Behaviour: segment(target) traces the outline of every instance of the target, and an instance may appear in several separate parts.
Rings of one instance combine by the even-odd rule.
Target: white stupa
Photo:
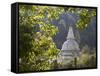
[[[63,43],[61,51],[59,55],[58,63],[59,62],[61,62],[66,64],[66,62],[67,62],[76,57],[77,57],[80,49],[79,50],[79,45],[75,39],[72,27],[70,25],[69,28],[69,32],[68,30],[67,40]]]

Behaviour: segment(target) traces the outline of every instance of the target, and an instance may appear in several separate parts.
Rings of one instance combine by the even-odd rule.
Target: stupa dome
[[[74,40],[70,39],[66,41],[65,41],[63,45],[62,44],[62,49],[60,50],[67,50],[65,51],[70,50],[77,50],[78,52],[79,48],[79,47],[78,43]]]

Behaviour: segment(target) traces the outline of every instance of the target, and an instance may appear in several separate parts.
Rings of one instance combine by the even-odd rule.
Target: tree
[[[57,34],[58,28],[54,26],[49,22],[54,18],[56,19],[60,16],[58,16],[63,10],[63,9],[59,7],[60,8],[54,7],[44,6],[24,5],[20,5],[19,8],[19,57],[20,61],[19,68],[20,71],[35,71],[44,70],[48,70],[52,67],[52,63],[53,59],[55,59],[56,58],[59,51],[59,49],[57,49],[55,43],[53,41],[52,37]]]

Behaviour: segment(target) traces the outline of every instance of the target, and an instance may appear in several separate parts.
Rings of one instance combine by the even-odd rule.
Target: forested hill
[[[77,37],[78,35],[78,38],[76,39],[79,43],[81,46],[79,47],[85,46],[83,45],[87,45],[91,48],[95,47],[94,48],[96,47],[96,18],[95,17],[91,19],[91,22],[90,22],[88,27],[86,29],[82,30],[78,30],[75,25],[76,22],[79,18],[79,16],[75,14],[70,14],[72,13],[67,14],[63,13],[60,17],[60,19],[58,20],[53,20],[53,22],[52,23],[56,26],[58,27],[59,31],[55,37],[54,38],[53,37],[54,41],[59,49],[61,49],[62,45],[66,39],[68,31],[69,26],[73,26],[74,35]]]

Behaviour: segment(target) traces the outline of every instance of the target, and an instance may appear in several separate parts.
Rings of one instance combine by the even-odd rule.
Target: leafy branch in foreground
[[[53,64],[53,59],[56,59],[57,55],[58,55],[59,49],[57,49],[55,43],[54,43],[52,38],[55,34],[56,36],[57,31],[58,31],[57,27],[53,26],[50,22],[52,19],[56,19],[60,17],[58,15],[64,10],[61,8],[45,6],[34,6],[20,5],[19,8],[19,33],[20,31],[19,36],[19,57],[20,61],[19,70],[22,71],[35,71],[44,70],[48,70],[53,67],[52,62]]]

